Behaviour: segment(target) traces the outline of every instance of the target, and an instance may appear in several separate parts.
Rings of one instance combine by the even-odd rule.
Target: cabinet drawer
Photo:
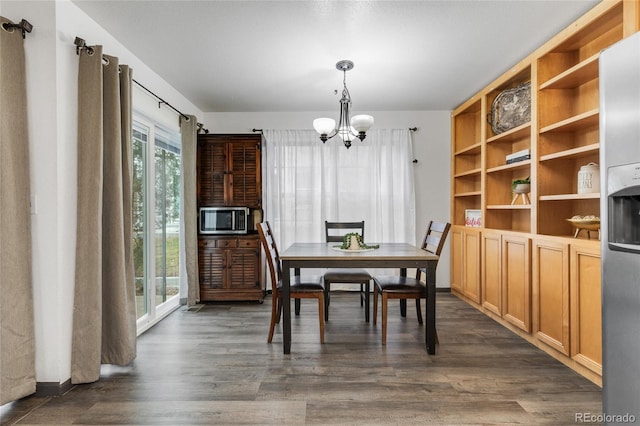
[[[203,248],[215,248],[216,246],[216,240],[212,238],[207,238],[199,237],[199,246]]]
[[[216,247],[219,248],[233,248],[238,247],[238,240],[235,238],[232,238],[228,239],[219,239],[215,240],[216,242]]]
[[[239,239],[238,242],[238,247],[241,248],[258,248],[261,242],[257,239]]]

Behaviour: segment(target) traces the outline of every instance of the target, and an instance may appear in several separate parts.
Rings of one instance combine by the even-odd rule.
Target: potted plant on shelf
[[[530,192],[530,177],[528,177],[524,179],[517,179],[512,181],[512,189],[514,193],[519,194],[525,194]]]
[[[514,205],[518,197],[522,196],[523,200],[523,204],[530,204],[530,202],[527,195],[530,191],[530,177],[526,177],[525,179],[517,179],[512,181],[512,190],[514,194],[513,198],[510,205]]]

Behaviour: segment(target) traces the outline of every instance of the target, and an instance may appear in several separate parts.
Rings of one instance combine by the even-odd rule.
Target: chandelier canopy
[[[351,102],[351,98],[346,85],[346,72],[354,68],[354,63],[349,60],[343,60],[336,63],[336,69],[343,72],[343,87],[342,96],[340,100],[340,117],[337,127],[335,120],[328,118],[318,118],[313,121],[314,129],[318,132],[323,143],[337,135],[343,142],[347,150],[351,145],[351,141],[357,138],[364,140],[366,136],[366,132],[373,124],[375,119],[370,115],[356,115],[350,119]]]

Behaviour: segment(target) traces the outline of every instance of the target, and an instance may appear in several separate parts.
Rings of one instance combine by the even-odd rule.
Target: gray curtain
[[[184,263],[186,267],[186,271],[188,294],[188,305],[191,306],[200,301],[198,262],[197,219],[196,174],[197,140],[197,118],[190,114],[187,119],[180,117],[181,141],[182,174],[183,210],[181,216],[184,222]]]
[[[8,19],[0,16],[0,405],[36,392],[35,365],[35,342],[32,289],[31,249],[30,186],[29,173],[29,149],[26,95],[25,60],[22,32],[15,29],[7,30],[2,26]]]
[[[94,382],[99,379],[101,364],[128,365],[136,357],[136,326],[135,291],[132,252],[132,215],[131,88],[131,69],[124,65],[119,65],[116,57],[102,55],[102,46],[94,46],[92,52],[85,49],[80,52],[78,80],[78,166],[77,231],[71,379],[73,384]]]

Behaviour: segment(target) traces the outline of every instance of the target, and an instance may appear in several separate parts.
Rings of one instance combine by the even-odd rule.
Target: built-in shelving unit
[[[481,206],[482,182],[482,158],[483,146],[481,136],[481,128],[484,127],[481,102],[472,100],[464,108],[452,121],[452,133],[456,135],[453,146],[452,165],[454,171],[453,180],[453,193],[454,213],[453,223],[461,225],[465,224],[465,210],[479,210]]]
[[[637,1],[604,0],[452,112],[452,236],[452,291],[595,382],[601,383],[600,358],[594,355],[588,360],[580,351],[599,355],[601,347],[576,348],[571,346],[569,329],[575,334],[581,327],[570,322],[579,306],[567,306],[569,284],[580,288],[580,259],[588,258],[591,268],[599,255],[599,243],[593,233],[576,234],[572,224],[566,220],[576,215],[600,216],[600,193],[578,193],[578,173],[583,165],[599,162],[599,56],[601,51],[640,29],[640,6]],[[493,102],[500,93],[530,82],[531,120],[499,134],[494,134],[489,119]],[[512,181],[531,177],[531,190],[526,198],[512,193]],[[482,227],[465,227],[465,211],[469,209],[480,210]],[[529,149],[530,157],[508,165],[505,157]],[[469,275],[468,270],[476,271],[479,264],[483,273]],[[590,345],[600,345],[596,338]],[[589,255],[579,257],[575,253]]]

